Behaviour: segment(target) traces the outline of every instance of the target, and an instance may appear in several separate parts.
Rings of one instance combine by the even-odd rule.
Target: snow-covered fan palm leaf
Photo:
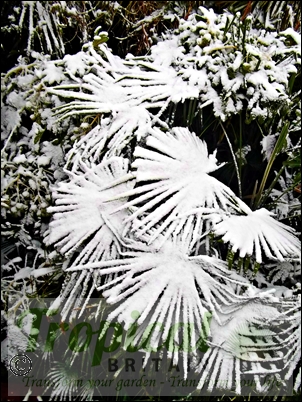
[[[167,35],[165,40],[152,47],[151,55],[140,58],[128,57],[128,61],[123,61],[112,55],[106,44],[101,44],[96,52],[91,42],[87,47],[87,63],[92,65],[91,72],[79,83],[63,87],[48,88],[48,92],[76,100],[66,105],[58,112],[62,118],[76,113],[83,114],[94,111],[98,113],[120,110],[120,106],[135,107],[141,105],[147,110],[160,109],[157,117],[161,116],[170,103],[179,103],[189,99],[197,100],[198,108],[202,108],[209,104],[213,105],[215,115],[223,120],[241,111],[244,105],[243,100],[247,100],[250,119],[270,116],[269,104],[273,103],[280,107],[281,102],[289,107],[293,102],[287,92],[287,83],[292,73],[296,74],[299,67],[295,60],[300,58],[299,38],[291,28],[277,36],[267,32],[263,37],[263,32],[251,28],[251,22],[243,23],[238,15],[232,21],[232,16],[227,14],[217,15],[201,6],[199,10],[203,21],[195,14],[180,22],[180,32]],[[294,45],[290,46],[286,45],[286,37],[294,38]],[[251,61],[247,63],[241,53],[246,53]],[[230,31],[226,33],[227,26]]]
[[[247,303],[250,298],[249,294],[243,295],[250,286],[245,280],[234,272],[227,270],[226,265],[222,260],[204,255],[190,257],[186,254],[187,250],[180,238],[176,237],[169,240],[158,250],[156,246],[161,242],[158,238],[151,247],[143,243],[133,241],[132,246],[138,249],[125,251],[122,259],[88,263],[68,268],[67,271],[79,271],[94,269],[99,275],[120,274],[97,289],[102,291],[109,304],[115,305],[115,309],[108,317],[108,323],[116,318],[128,329],[133,325],[133,312],[137,313],[135,325],[140,325],[133,343],[137,344],[147,340],[151,332],[151,328],[159,323],[163,324],[162,332],[152,334],[152,345],[158,346],[161,342],[172,342],[169,338],[170,327],[175,323],[183,322],[183,339],[187,339],[188,345],[192,350],[200,338],[205,339],[208,334],[208,319],[212,314],[219,323],[223,320],[222,316],[238,309],[242,303]],[[173,359],[177,363],[179,357],[177,349]],[[190,327],[190,340],[187,332],[190,325],[195,328]],[[144,236],[147,243],[148,236]],[[227,312],[223,312],[222,305]]]
[[[83,115],[91,113],[116,113],[127,110],[131,114],[131,108],[142,107],[146,110],[160,109],[159,116],[168,106],[170,101],[175,103],[190,98],[198,98],[198,90],[182,79],[172,67],[157,66],[147,62],[131,61],[127,62],[112,54],[106,44],[99,45],[97,52],[90,42],[85,48],[85,58],[86,65],[91,66],[90,71],[81,78],[73,76],[71,83],[46,88],[49,93],[65,98],[74,100],[55,109],[60,119],[77,114]],[[67,58],[65,64],[69,63]]]
[[[94,281],[90,290],[102,291],[108,303],[115,306],[114,312],[108,317],[109,321],[116,318],[128,328],[133,324],[133,311],[137,311],[139,316],[135,324],[140,326],[134,342],[147,342],[149,334],[153,345],[169,341],[169,326],[180,320],[185,324],[182,335],[184,340],[195,345],[200,335],[207,333],[207,325],[202,318],[210,314],[222,326],[222,315],[228,319],[253,299],[254,291],[244,293],[250,287],[247,281],[226,269],[223,261],[206,255],[188,256],[193,243],[200,238],[204,218],[213,223],[213,232],[218,235],[221,222],[227,222],[227,213],[242,214],[246,212],[247,216],[234,216],[237,220],[247,219],[252,212],[229,188],[209,174],[219,168],[214,154],[209,156],[206,144],[185,128],[174,128],[170,134],[154,128],[146,140],[147,148],[137,147],[134,153],[136,159],[132,166],[137,171],[129,174],[124,160],[118,157],[104,160],[101,164],[95,165],[96,159],[88,151],[84,140],[70,177],[70,183],[63,183],[55,195],[57,205],[53,209],[56,218],[50,225],[50,233],[46,239],[47,243],[56,243],[63,251],[71,254],[82,246],[77,257],[71,261],[67,270],[71,275],[62,294],[56,302],[61,304],[63,297],[69,296],[62,313],[66,315],[71,306],[72,298],[81,291],[81,296],[76,302],[80,304],[90,278]],[[283,226],[264,213],[273,229],[272,239],[278,238],[281,229],[287,234]],[[126,222],[132,222],[136,240],[124,238]],[[159,322],[165,322],[163,333],[151,334],[151,327]],[[85,222],[82,231],[72,224],[76,213],[78,223],[79,212]],[[297,243],[290,238],[286,240],[286,247],[292,251],[297,249]],[[243,255],[252,251],[242,241],[238,246]],[[179,353],[172,349],[173,362],[178,363]],[[232,236],[235,244],[240,231],[237,226]],[[279,243],[271,248],[281,258],[285,245],[278,254],[274,247],[280,247]],[[254,237],[247,237],[248,246],[253,245]],[[188,333],[188,327],[193,322],[195,331]],[[233,363],[237,364],[238,356],[232,355]],[[124,199],[131,196],[135,199],[124,203]],[[120,252],[120,244],[129,248]],[[256,259],[262,258],[257,248]],[[133,189],[134,176],[138,185]],[[133,207],[135,212],[131,214],[128,208]],[[86,156],[84,163],[81,158],[81,153]],[[262,219],[262,226],[267,224],[266,219]],[[183,352],[184,363],[187,357]]]
[[[81,78],[73,76],[73,80],[69,83],[64,85],[47,88],[47,92],[69,99],[76,99],[71,102],[56,108],[57,112],[61,119],[77,114],[83,115],[91,113],[108,113],[112,111],[116,112],[121,107],[125,108],[124,104],[127,99],[127,91],[123,86],[116,82],[116,79],[120,77],[123,72],[128,71],[128,69],[120,58],[111,54],[111,53],[105,44],[100,46],[103,57],[95,51],[91,43],[85,49],[83,56],[86,66],[90,66],[90,71]],[[66,57],[65,62],[66,66],[70,65],[70,61]]]
[[[212,337],[209,343],[211,347],[202,358],[196,369],[201,375],[198,388],[203,388],[207,385],[208,390],[212,391],[214,386],[221,389],[232,390],[237,394],[242,394],[252,386],[260,393],[271,391],[272,379],[280,384],[289,379],[292,373],[285,378],[281,375],[286,366],[285,361],[288,357],[288,348],[292,349],[291,333],[293,327],[286,317],[293,309],[293,302],[282,307],[282,303],[277,304],[273,302],[262,301],[261,298],[242,305],[234,312],[230,314],[230,319],[225,322],[222,329],[221,325],[213,318],[211,322],[211,331]],[[270,381],[265,380],[269,375]],[[248,387],[244,391],[244,386]],[[284,311],[283,315],[280,311]]]
[[[52,191],[57,205],[48,209],[55,214],[45,238],[45,244],[55,244],[66,257],[70,257],[67,261],[72,267],[89,261],[94,262],[103,259],[109,260],[118,257],[120,248],[119,241],[115,234],[117,232],[121,237],[124,227],[122,223],[124,218],[128,216],[128,211],[122,211],[109,220],[107,219],[111,211],[121,203],[117,201],[111,203],[103,202],[109,197],[122,189],[131,189],[131,182],[119,184],[119,178],[124,176],[129,165],[125,159],[116,157],[96,165],[90,166],[83,162],[79,162],[82,172],[68,172],[70,178],[70,182],[62,182]],[[57,302],[61,303],[66,296],[70,302],[81,292],[81,297],[76,301],[80,304],[88,288],[89,280],[93,279],[93,284],[89,290],[89,296],[95,288],[95,284],[98,279],[97,275],[84,271],[79,275],[73,275],[72,278],[67,278],[67,285]],[[66,303],[65,309],[70,308],[70,303]],[[118,185],[112,188],[114,182]]]
[[[146,136],[151,127],[150,122],[150,115],[144,108],[139,107],[128,110],[122,111],[113,118],[105,118],[95,127],[91,130],[76,143],[75,143],[68,156],[66,168],[71,166],[71,171],[76,171],[78,166],[78,160],[88,160],[92,163],[96,163],[101,160],[106,151],[108,157],[115,156],[120,156],[129,142],[135,137],[138,141],[145,136]]]
[[[247,215],[235,216],[237,215],[227,216],[223,217],[220,221],[215,223],[213,228],[215,235],[222,236],[223,242],[231,242],[233,252],[240,251],[240,257],[247,255],[255,255],[257,262],[262,263],[262,247],[266,256],[273,259],[277,258],[278,260],[283,261],[286,255],[299,256],[301,248],[300,241],[294,236],[295,230],[279,222],[272,218],[273,214],[264,208],[254,211],[248,211]]]
[[[118,190],[129,188],[131,187],[131,182],[123,183],[118,187],[112,187],[112,183],[115,182],[127,172],[127,160],[116,157],[91,167],[82,162],[81,166],[82,170],[81,174],[77,173],[69,173],[70,178],[70,182],[61,182],[55,190],[54,188],[53,196],[56,201],[56,206],[48,208],[50,212],[54,213],[54,219],[50,224],[50,228],[45,240],[46,244],[51,244],[55,243],[63,254],[68,255],[78,249],[88,239],[92,237],[88,243],[83,249],[73,264],[83,263],[88,260],[93,261],[99,260],[103,255],[107,259],[112,257],[112,252],[114,256],[118,252],[112,248],[116,249],[117,239],[106,223],[106,218],[115,207],[121,203],[117,201],[110,203],[105,202],[110,196],[115,195]],[[129,215],[125,210],[112,217],[110,221],[116,230],[121,234],[123,230],[122,220]]]
[[[284,379],[287,381],[292,380],[294,372],[298,365],[299,371],[296,376],[295,381],[293,385],[294,390],[297,392],[301,389],[301,295],[298,295],[294,302],[292,307],[283,312],[284,313],[278,317],[286,323],[286,327],[282,334],[286,348],[286,352],[284,355],[284,366],[285,372]]]
[[[140,205],[136,212],[126,220],[130,221],[139,216],[141,219],[134,221],[133,228],[140,235],[160,222],[161,224],[152,236],[151,241],[168,227],[167,235],[182,230],[188,219],[192,225],[188,228],[191,234],[193,244],[200,235],[203,222],[202,215],[203,210],[220,210],[239,209],[236,195],[226,186],[208,174],[219,168],[215,155],[208,155],[207,145],[186,128],[172,128],[171,133],[166,133],[156,128],[152,129],[152,135],[148,136],[146,142],[147,148],[136,147],[134,154],[136,159],[131,166],[136,169],[134,173],[138,184],[135,189],[117,196],[116,199],[130,196],[135,196],[133,200],[125,203],[124,208],[134,205]],[[193,214],[194,209],[198,212]],[[183,216],[187,214],[191,216]]]
[[[269,272],[269,279],[272,284],[279,282],[283,283],[288,280],[293,284],[297,283],[301,277],[301,262],[294,261],[288,262],[290,261],[286,261],[278,262],[266,264],[266,268]]]
[[[171,66],[173,59],[170,48],[168,62],[154,63],[152,57],[143,61],[132,59],[125,61],[113,55],[106,44],[99,45],[97,52],[91,42],[85,48],[87,65],[91,65],[90,72],[80,79],[74,76],[74,82],[69,84],[47,88],[47,92],[66,98],[71,98],[76,100],[56,109],[61,119],[70,116],[75,112],[79,114],[96,113],[117,112],[125,109],[141,106],[147,110],[160,109],[158,116],[167,108],[170,102],[177,103],[186,99],[198,99],[199,91],[196,87],[177,74],[177,70]],[[177,45],[177,40],[170,41],[174,52],[180,55]]]

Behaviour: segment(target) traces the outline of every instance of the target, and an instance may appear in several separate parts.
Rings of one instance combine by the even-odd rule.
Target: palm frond
[[[282,318],[285,319],[288,325],[284,334],[286,338],[286,353],[284,357],[284,364],[286,372],[284,376],[285,380],[289,381],[294,379],[293,384],[293,388],[297,393],[301,387],[301,296],[299,295],[295,301],[295,305],[284,313]],[[294,377],[294,372],[297,368],[299,369],[298,374]]]
[[[148,99],[152,99],[152,94],[155,90],[157,86],[164,88],[166,83],[164,77],[158,78],[158,72],[147,72],[141,71],[139,67],[133,66],[111,53],[106,44],[98,45],[98,53],[93,47],[91,42],[85,48],[86,51],[84,59],[86,64],[91,66],[89,73],[85,74],[80,82],[75,79],[68,84],[47,88],[48,92],[64,98],[76,99],[71,102],[56,108],[56,114],[60,115],[60,119],[67,117],[74,112],[79,114],[96,113],[108,113],[110,110],[116,112],[125,109],[125,107],[138,106]],[[145,87],[150,87],[151,94],[146,94]],[[158,91],[155,96],[159,96]]]
[[[254,211],[250,211],[246,216],[225,216],[219,223],[215,223],[213,228],[215,235],[222,236],[223,242],[231,242],[233,252],[240,251],[240,257],[247,255],[253,255],[255,252],[256,262],[262,263],[262,247],[266,256],[272,259],[276,259],[283,261],[285,256],[290,255],[299,256],[301,248],[299,239],[294,236],[295,230],[279,222],[272,218],[273,214],[264,208]]]
[[[52,397],[60,398],[63,400],[72,400],[76,395],[79,391],[78,369],[77,371],[71,364],[68,358],[67,361],[61,362],[54,362],[47,375],[47,384],[49,384],[49,391]],[[85,387],[81,386],[80,391],[84,388]]]
[[[78,160],[90,161],[88,163],[97,163],[103,158],[105,153],[107,158],[117,156],[121,156],[127,146],[134,138],[139,141],[146,136],[151,127],[151,120],[150,115],[142,106],[137,108],[127,109],[118,113],[112,118],[103,118],[101,122],[80,139],[73,147],[70,151],[67,157],[67,163],[66,167],[71,167],[71,171],[76,171],[78,167]]]
[[[49,207],[49,211],[54,213],[54,218],[50,225],[49,230],[45,238],[45,244],[55,244],[66,257],[79,248],[89,237],[94,236],[80,253],[74,264],[83,263],[88,260],[95,261],[102,257],[105,258],[110,258],[112,253],[116,255],[117,249],[117,240],[106,223],[105,217],[121,203],[119,202],[105,203],[106,199],[117,193],[117,187],[112,187],[108,188],[108,184],[112,185],[112,182],[124,175],[127,171],[127,160],[120,158],[114,158],[93,167],[89,167],[83,161],[81,165],[82,174],[72,173],[68,173],[70,177],[70,182],[61,182],[56,189],[54,189],[53,196],[56,201],[56,206]],[[129,215],[125,210],[111,218],[111,224],[121,233],[123,229],[122,220]],[[131,182],[119,184],[121,189],[131,188]]]
[[[168,236],[173,232],[178,233],[183,229],[186,222],[190,220],[190,227],[186,229],[190,231],[193,244],[197,240],[203,224],[202,215],[202,209],[226,210],[238,208],[235,194],[226,186],[208,174],[219,168],[215,155],[208,155],[207,145],[186,128],[177,127],[172,129],[171,133],[165,133],[156,128],[152,129],[152,135],[147,138],[146,142],[147,148],[137,147],[134,153],[136,159],[131,167],[136,168],[135,175],[137,184],[136,188],[128,192],[117,195],[116,199],[133,196],[133,200],[129,201],[117,210],[135,205],[139,205],[135,213],[125,220],[133,222],[133,229],[140,236],[159,223],[161,223],[150,240],[151,242],[168,228],[166,235]],[[195,215],[183,216],[199,208]],[[133,220],[139,216],[140,220]]]
[[[189,257],[180,238],[174,237],[160,248],[156,248],[157,244],[162,242],[159,238],[152,246],[136,243],[136,250],[130,248],[123,253],[123,259],[119,259],[85,264],[71,267],[67,269],[74,275],[77,271],[94,270],[101,276],[111,274],[118,274],[114,278],[99,287],[108,303],[114,305],[114,311],[107,317],[108,323],[115,319],[124,324],[125,330],[136,324],[139,327],[132,344],[143,344],[150,343],[157,348],[161,342],[167,342],[170,355],[177,364],[179,357],[178,348],[173,348],[173,342],[170,338],[170,327],[179,323],[183,323],[182,336],[188,347],[193,350],[199,338],[205,339],[208,334],[208,321],[212,314],[221,324],[222,316],[238,309],[242,303],[246,303],[252,298],[246,290],[251,287],[245,280],[234,272],[226,269],[226,264],[217,258],[201,255],[194,257]],[[159,322],[162,326],[162,331],[158,333],[152,331]],[[136,321],[133,322],[134,312]]]
[[[129,211],[123,210],[110,219],[110,224],[108,217],[111,211],[121,204],[117,201],[110,203],[104,201],[116,194],[117,188],[126,190],[132,187],[131,182],[119,183],[119,178],[124,176],[127,171],[128,164],[125,159],[116,157],[91,167],[83,162],[79,162],[82,172],[68,172],[71,181],[60,183],[53,193],[57,205],[49,208],[54,214],[53,220],[50,224],[44,240],[47,245],[54,244],[66,258],[66,264],[72,267],[83,263],[99,261],[103,259],[108,260],[118,258],[120,251],[120,244],[116,232],[121,236],[124,229],[123,219],[129,215]],[[84,300],[84,296],[88,293],[85,300],[86,305],[95,287],[98,279],[95,273],[84,270],[80,274],[76,273],[71,278],[67,278],[61,294],[54,304],[66,302],[62,313],[66,315],[77,295],[77,305]],[[117,184],[116,188],[111,186],[113,182]]]
[[[269,270],[269,279],[272,284],[274,284],[279,281],[283,283],[288,280],[292,283],[296,283],[301,276],[301,264],[297,262],[296,262],[282,261],[284,262],[280,262],[270,263],[265,265],[265,268]]]
[[[223,332],[214,317],[211,323],[212,340],[208,342],[211,347],[204,355],[196,369],[201,375],[198,387],[200,389],[207,385],[209,392],[214,388],[222,390],[231,390],[240,395],[253,389],[260,393],[271,391],[273,380],[280,385],[287,386],[286,382],[290,375],[285,379],[284,372],[286,367],[287,351],[291,344],[291,325],[287,322],[286,315],[292,310],[292,306],[282,306],[281,302],[279,306],[274,303],[258,299],[241,305],[239,309],[232,313],[230,318],[223,326]],[[285,313],[280,315],[280,309]]]

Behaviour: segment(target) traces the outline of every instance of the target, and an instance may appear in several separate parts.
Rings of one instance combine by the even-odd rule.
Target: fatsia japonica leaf
[[[136,147],[134,154],[136,158],[131,168],[137,169],[134,173],[138,185],[131,191],[119,194],[116,199],[132,196],[134,198],[116,210],[139,204],[136,212],[125,221],[133,221],[133,229],[140,236],[150,229],[161,223],[151,238],[150,243],[161,234],[165,232],[165,237],[171,234],[180,232],[183,228],[185,223],[189,221],[192,244],[196,242],[200,234],[203,223],[202,213],[203,209],[207,210],[212,209],[228,211],[229,210],[239,209],[236,195],[225,185],[209,174],[221,167],[217,163],[215,153],[209,156],[206,143],[198,138],[194,133],[190,133],[187,128],[178,127],[172,129],[170,133],[165,133],[158,129],[154,128],[151,135],[147,137],[146,143],[147,147]],[[190,212],[198,208],[196,214]],[[134,220],[137,216],[142,219]],[[191,216],[184,216],[189,212]]]
[[[221,221],[215,223],[213,228],[215,235],[222,236],[223,242],[231,242],[233,252],[240,251],[240,257],[247,255],[255,255],[257,262],[262,263],[262,247],[267,257],[284,261],[284,257],[288,255],[300,256],[301,244],[297,237],[294,236],[295,230],[279,222],[272,218],[273,214],[264,208],[255,211],[249,210],[246,215],[237,216],[235,215],[222,217]]]

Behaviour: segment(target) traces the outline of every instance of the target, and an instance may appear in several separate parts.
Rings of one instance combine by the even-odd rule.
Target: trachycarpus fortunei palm
[[[255,50],[254,32],[244,38],[251,43],[246,48],[252,58],[248,67],[238,53],[233,58],[229,51],[228,36],[223,29],[228,22],[201,8],[206,20],[199,24],[193,17],[182,25],[180,37],[171,35],[166,41],[171,51],[168,56],[158,58],[163,42],[144,60],[130,58],[124,61],[112,55],[103,43],[97,52],[90,43],[80,57],[92,70],[80,79],[80,83],[66,84],[48,89],[49,93],[74,100],[56,109],[60,119],[75,114],[101,113],[107,117],[76,143],[68,155],[66,169],[69,179],[52,189],[56,205],[48,209],[55,215],[45,239],[46,245],[55,244],[67,258],[65,269],[71,273],[72,293],[69,285],[59,297],[66,317],[76,296],[83,300],[95,290],[102,291],[108,302],[117,307],[107,319],[116,319],[128,328],[134,323],[131,314],[134,310],[140,312],[136,323],[143,328],[137,335],[136,343],[142,340],[144,328],[156,322],[166,322],[162,334],[153,336],[155,344],[168,341],[169,325],[183,321],[183,337],[188,339],[187,328],[192,321],[195,326],[190,336],[191,347],[200,333],[205,332],[203,316],[212,316],[209,332],[208,350],[197,369],[201,374],[200,385],[208,375],[213,379],[228,376],[234,370],[236,381],[247,373],[254,374],[258,390],[262,390],[260,379],[266,373],[260,362],[269,364],[271,374],[286,369],[291,373],[297,361],[295,356],[290,364],[286,361],[287,355],[278,355],[278,345],[287,342],[290,351],[298,338],[293,341],[286,330],[282,335],[266,329],[285,323],[294,328],[296,324],[296,314],[291,323],[290,312],[298,308],[295,300],[284,303],[269,292],[256,287],[240,272],[228,269],[217,242],[229,243],[232,253],[239,252],[239,258],[251,257],[256,264],[265,264],[267,260],[280,261],[299,256],[300,244],[293,229],[275,220],[272,213],[264,208],[253,211],[227,186],[210,174],[219,168],[215,152],[209,155],[206,143],[187,128],[175,126],[164,116],[169,105],[189,99],[200,103],[200,108],[213,103],[214,114],[222,120],[242,109],[242,99],[248,101],[250,116],[262,116],[269,102],[280,101],[279,93],[285,103],[291,103],[283,81],[271,83],[271,71],[280,67],[272,61],[268,70],[266,61]],[[263,340],[259,345],[250,340],[243,352],[241,340],[249,334]],[[176,364],[181,356],[185,361],[189,354],[176,350],[171,354]],[[229,79],[226,60],[231,61],[236,78]],[[214,88],[220,79],[226,102]],[[296,68],[287,60],[285,64],[288,75]],[[194,49],[188,55],[181,43],[188,43]],[[243,95],[235,97],[241,85],[247,92]],[[222,58],[211,57],[218,50],[224,52]],[[227,355],[233,363],[227,367],[223,362]],[[257,97],[251,89],[257,87],[262,94]],[[231,380],[225,383],[227,390],[233,386]],[[192,37],[186,32],[192,24]],[[280,48],[282,40],[274,38]],[[240,380],[235,391],[240,393]],[[262,352],[266,358],[258,360]],[[218,328],[224,328],[222,337]],[[264,340],[269,335],[270,343]]]

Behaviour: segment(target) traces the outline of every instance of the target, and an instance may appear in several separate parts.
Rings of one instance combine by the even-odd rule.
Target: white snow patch
[[[50,159],[52,158],[45,156],[40,156],[37,158],[37,162],[38,166],[46,166],[50,164]]]
[[[276,143],[277,139],[277,134],[271,134],[273,135],[268,135],[264,137],[261,141],[262,148],[262,152],[264,156],[264,159],[269,160]]]

